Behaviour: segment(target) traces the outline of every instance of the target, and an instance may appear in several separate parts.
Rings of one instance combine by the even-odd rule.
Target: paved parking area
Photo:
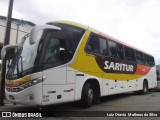
[[[13,111],[11,112],[18,111],[34,111],[38,112],[41,111],[46,115],[50,116],[51,117],[33,118],[22,118],[25,119],[42,119],[48,120],[52,119],[61,120],[65,119],[73,120],[71,119],[80,120],[126,120],[130,119],[135,120],[139,119],[142,120],[155,120],[160,119],[160,117],[155,117],[154,114],[156,115],[156,114],[160,115],[160,92],[156,91],[151,91],[153,92],[149,92],[149,94],[145,95],[138,95],[134,93],[131,93],[116,95],[109,96],[101,98],[101,103],[97,105],[95,105],[90,108],[85,108],[87,109],[82,108],[77,104],[79,103],[70,103],[45,107],[41,110],[31,106],[13,105],[13,104],[6,101],[6,106],[0,108],[0,111]],[[131,112],[131,113],[136,112],[134,113],[140,114],[141,111],[144,116],[144,111],[146,111],[149,115],[150,113],[150,117],[124,117],[123,115],[127,114]],[[4,119],[13,119],[11,118],[1,118]],[[118,116],[121,115],[122,117]],[[116,112],[116,117],[115,115]],[[113,116],[111,115],[114,114]]]

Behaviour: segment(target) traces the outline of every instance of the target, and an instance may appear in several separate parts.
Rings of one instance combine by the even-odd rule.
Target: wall
[[[24,21],[22,25],[19,26],[18,37],[18,43],[20,43],[23,36],[30,32],[31,29],[34,25],[35,24],[28,21]],[[17,19],[13,19],[11,23],[11,31],[10,40],[10,44],[16,44],[17,27],[17,23],[21,20]],[[3,43],[4,39],[5,31],[6,27],[5,29],[6,23],[6,19],[4,17],[0,16],[0,43]]]

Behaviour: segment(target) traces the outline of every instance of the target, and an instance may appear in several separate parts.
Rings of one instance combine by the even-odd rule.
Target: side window
[[[68,46],[70,46],[69,50],[70,49],[71,52],[72,50],[73,54],[76,50],[80,40],[81,40],[82,36],[83,36],[84,30],[76,27],[70,26],[65,26],[64,29],[64,33],[66,37],[67,40],[69,41]]]
[[[112,57],[123,59],[124,59],[123,45],[120,44],[113,41],[110,41],[109,39],[108,43],[109,49],[109,55]]]
[[[60,23],[47,23],[53,25],[60,27],[63,34],[64,35],[67,42],[66,43],[66,49],[65,53],[68,55],[66,55],[69,62],[71,59],[72,59],[75,52],[82,37],[85,31],[84,29],[74,26]]]
[[[150,56],[150,65],[153,66],[155,65],[154,57]]]
[[[123,45],[119,44],[117,44],[117,57],[121,59],[125,59],[124,58]]]
[[[125,56],[126,60],[131,61],[135,61],[135,57],[134,50],[128,47],[124,47],[125,52]]]
[[[145,64],[144,63],[143,53],[142,53],[138,51],[136,51],[136,59],[137,63],[141,64]]]
[[[151,65],[149,63],[149,56],[145,54],[144,57],[145,61],[145,65],[149,65],[147,66]]]
[[[89,39],[88,43],[86,47],[86,51],[91,53],[103,55],[108,55],[107,50],[107,40],[96,35],[92,33]]]
[[[84,29],[70,25],[58,23],[47,23],[49,24],[57,26],[61,28],[63,32],[63,35],[64,33],[67,41],[67,43],[66,43],[69,50],[74,53],[77,48],[78,45],[85,31]]]
[[[62,65],[65,61],[64,57],[65,58],[64,52],[65,54],[64,50],[65,52],[65,47],[64,43],[65,45],[65,40],[60,39],[52,37],[51,35],[49,38],[48,36],[48,44],[46,48],[46,53],[44,59],[44,68],[48,68],[53,67],[60,65]]]
[[[117,44],[116,43],[112,41],[108,41],[109,49],[109,53],[111,57],[117,57]]]

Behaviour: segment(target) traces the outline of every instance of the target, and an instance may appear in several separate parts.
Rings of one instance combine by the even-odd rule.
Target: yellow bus
[[[2,56],[4,57],[7,50],[11,48],[15,48],[17,52],[15,53],[11,64],[6,76],[5,90],[7,99],[15,103],[30,105],[42,106],[74,101],[80,101],[81,105],[85,107],[89,107],[94,104],[100,102],[100,97],[110,95],[134,91],[146,94],[149,90],[157,85],[156,76],[156,68],[153,56],[113,38],[87,26],[76,23],[65,21],[57,21],[55,22],[50,22],[45,25],[39,26],[35,26],[28,35],[24,36],[21,43],[16,46],[7,46],[2,49]]]

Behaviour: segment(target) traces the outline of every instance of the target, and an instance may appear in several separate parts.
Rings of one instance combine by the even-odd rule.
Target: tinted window
[[[145,65],[149,65],[147,66],[151,65],[149,63],[149,56],[145,54],[144,55]]]
[[[108,55],[107,50],[107,40],[103,38],[92,33],[89,39],[88,43],[86,47],[86,51],[92,53],[104,55]]]
[[[66,42],[67,40],[66,45],[66,50],[67,50],[69,54],[68,57],[70,57],[69,59],[71,60],[73,56],[75,51],[77,48],[78,44],[82,37],[84,33],[84,29],[78,27],[65,24],[57,23],[47,23],[49,24],[57,26],[61,28],[61,30],[65,36]]]
[[[54,33],[56,32],[51,32],[47,35],[46,40],[48,42],[46,48],[46,50],[44,58],[44,69],[48,68],[53,67],[64,64],[64,63],[68,61],[65,60],[65,52],[66,50],[65,45],[65,41],[64,39],[56,38]]]
[[[155,65],[155,62],[153,57],[151,55],[150,58],[150,65],[153,66]]]
[[[124,58],[123,45],[119,44],[117,44],[117,57],[121,59],[125,59]]]
[[[112,41],[108,41],[109,48],[109,52],[111,57],[117,57],[117,44],[116,43]]]
[[[125,56],[126,60],[131,61],[135,61],[135,57],[134,50],[130,48],[126,47],[124,47],[125,52]]]
[[[138,51],[136,51],[136,59],[137,63],[142,64],[144,64],[143,53],[142,53]]]
[[[124,59],[123,45],[120,44],[113,41],[108,41],[109,51],[110,56],[112,57],[121,58],[119,59]]]

